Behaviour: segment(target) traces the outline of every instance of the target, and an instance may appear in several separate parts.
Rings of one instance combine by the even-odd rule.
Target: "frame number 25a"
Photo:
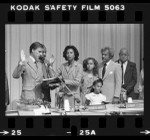
[[[80,130],[80,131],[79,135],[82,136],[89,136],[87,135],[91,136],[92,135],[96,135],[96,134],[95,130]]]

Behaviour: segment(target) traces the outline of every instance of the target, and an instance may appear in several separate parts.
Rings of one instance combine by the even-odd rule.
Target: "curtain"
[[[51,54],[55,55],[56,60],[54,64],[54,71],[66,60],[63,58],[63,52],[66,45],[72,45],[76,46],[79,51],[79,62],[82,63],[85,58],[89,57],[93,57],[98,60],[99,64],[101,61],[101,49],[106,46],[109,46],[113,48],[115,52],[113,60],[117,60],[119,57],[119,52],[121,48],[127,48],[129,51],[129,59],[136,63],[138,75],[139,76],[140,71],[142,63],[141,59],[144,55],[143,46],[143,25],[139,24],[5,24],[5,47],[6,51],[5,58],[5,70],[8,77],[8,81],[10,92],[10,104],[9,109],[13,109],[13,101],[14,101],[20,98],[21,91],[22,87],[22,79],[14,79],[12,76],[13,71],[17,65],[20,58],[20,52],[23,48],[27,58],[29,55],[29,48],[32,43],[36,41],[42,43],[46,46],[47,50],[47,58],[49,59]],[[55,91],[51,91],[52,101],[52,106],[55,106]]]

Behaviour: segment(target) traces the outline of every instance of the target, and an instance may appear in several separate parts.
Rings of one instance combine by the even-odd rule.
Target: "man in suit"
[[[42,57],[41,55],[40,59],[42,63],[43,77],[44,79],[51,78],[55,76],[55,74],[52,68],[52,66],[54,62],[54,58],[52,57],[50,58],[51,62],[50,61],[46,59],[46,55],[47,51],[46,47],[42,44],[44,49],[43,50]],[[50,91],[51,88],[52,90],[56,88],[58,86],[50,84],[49,86],[48,82],[44,82],[42,85],[42,91],[44,95],[44,98],[42,98],[46,101],[51,102]]]
[[[26,61],[24,53],[22,50],[21,55],[21,60],[18,65],[15,69],[13,73],[13,78],[17,78],[16,79],[20,78],[21,75],[22,79],[22,90],[21,99],[36,99],[40,98],[41,99],[43,98],[41,88],[42,79],[43,79],[42,63],[41,63],[39,58],[41,57],[43,51],[43,47],[39,42],[35,42],[31,44],[30,49],[30,55],[28,59]]]
[[[115,104],[119,103],[120,99],[119,101],[121,90],[121,68],[119,64],[115,63],[112,59],[114,55],[114,53],[112,49],[113,48],[107,47],[105,47],[101,49],[102,58],[102,62],[103,61],[99,70],[99,77],[103,80],[102,93],[103,94],[106,96],[106,100],[111,102]]]
[[[116,61],[121,65],[122,73],[122,90],[123,92],[127,92],[127,97],[134,97],[134,88],[137,82],[137,73],[136,64],[128,60],[129,54],[128,55],[128,50],[126,48],[122,48],[119,53],[119,60]]]

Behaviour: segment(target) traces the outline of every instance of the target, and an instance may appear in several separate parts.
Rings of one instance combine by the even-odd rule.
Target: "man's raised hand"
[[[21,61],[24,62],[26,60],[24,51],[22,49],[21,51]]]

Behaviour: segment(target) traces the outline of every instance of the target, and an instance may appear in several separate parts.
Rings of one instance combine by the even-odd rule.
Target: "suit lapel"
[[[112,59],[108,66],[104,75],[103,79],[105,79],[111,70],[113,63]]]
[[[102,61],[99,65],[99,76],[102,80],[102,71],[103,67],[103,63]]]
[[[124,76],[124,78],[130,68],[130,62],[128,61],[125,72]]]
[[[32,61],[30,57],[27,62],[27,63],[32,70],[36,73],[37,73],[37,68],[33,61]]]
[[[38,79],[42,77],[43,77],[43,76],[42,63],[40,62],[38,62],[38,68],[36,76],[37,80]],[[46,66],[45,69],[46,71]],[[46,78],[47,78],[47,77],[46,76]]]
[[[68,67],[68,63],[66,63],[64,64],[64,68],[65,70],[67,75],[66,75],[68,78],[68,74],[69,70]]]
[[[71,65],[73,66],[69,68],[68,63],[66,63],[65,68],[66,71],[68,75],[72,73],[77,65],[77,64],[76,60],[73,65]]]
[[[73,73],[73,72],[77,66],[77,63],[76,60],[70,69],[69,73],[67,74]]]
[[[102,71],[103,67],[102,66],[99,70],[99,75],[101,79],[102,77]]]

